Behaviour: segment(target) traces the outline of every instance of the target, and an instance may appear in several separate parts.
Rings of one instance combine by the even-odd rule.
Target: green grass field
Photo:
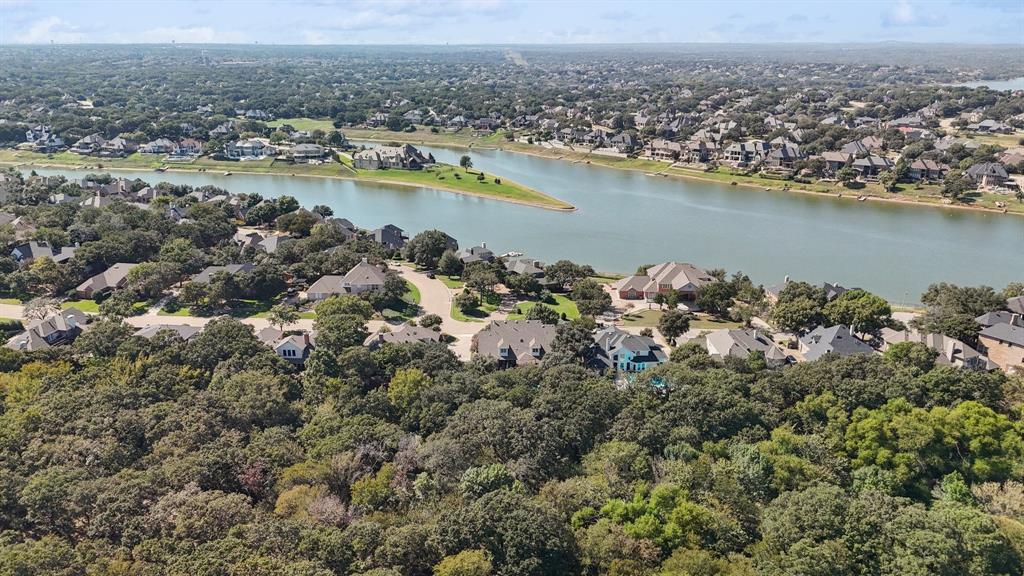
[[[437,274],[436,279],[440,280],[447,287],[451,289],[460,289],[464,287],[464,283],[459,279],[455,277]]]
[[[266,123],[268,127],[276,128],[285,124],[289,124],[297,130],[306,131],[311,131],[319,129],[327,132],[335,130],[331,120],[327,119],[316,119],[301,117],[303,118],[286,118],[270,121]]]
[[[569,320],[575,319],[580,317],[580,313],[575,302],[562,295],[553,295],[556,304],[540,303],[542,305],[552,309],[561,316]],[[539,303],[535,301],[526,301],[517,303],[516,307],[520,312],[513,312],[508,315],[508,320],[519,320],[524,318],[529,311],[531,309]]]
[[[637,312],[622,315],[621,319],[623,324],[628,326],[651,327],[656,327],[663,313],[659,310],[648,309]]]
[[[407,290],[402,299],[414,305],[419,305],[421,301],[421,294],[419,289],[412,283],[407,280],[405,282]]]
[[[94,314],[99,314],[99,304],[92,300],[66,300],[61,305],[61,309],[76,308],[83,312]]]
[[[480,322],[487,318],[492,313],[498,309],[497,305],[484,302],[478,307],[468,313],[464,313],[453,303],[451,307],[451,316],[455,321],[470,322]]]

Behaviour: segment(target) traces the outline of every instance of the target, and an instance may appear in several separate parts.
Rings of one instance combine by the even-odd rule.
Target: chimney
[[[303,342],[305,347],[309,347],[310,345],[310,338],[308,332],[303,332]]]
[[[1011,315],[1009,323],[1011,326],[1024,327],[1024,318],[1021,314],[1015,313]]]
[[[790,277],[789,275],[785,275],[784,280],[784,284],[788,284],[790,281]]]
[[[363,264],[367,264],[368,263],[368,259],[366,257],[362,257],[361,261]]]
[[[68,314],[65,318],[68,329],[72,329],[77,327],[77,322],[73,314]]]
[[[481,245],[481,247],[486,249],[487,247],[487,246],[486,242],[482,242]]]

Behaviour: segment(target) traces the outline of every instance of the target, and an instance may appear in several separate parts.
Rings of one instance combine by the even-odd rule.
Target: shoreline
[[[490,146],[475,146],[458,143],[436,143],[408,138],[373,138],[353,135],[352,140],[378,143],[392,141],[427,146],[465,150],[487,150],[513,153],[551,160],[568,162],[574,164],[585,163],[582,159],[570,160],[563,155],[547,154],[542,152]],[[978,212],[1019,217],[1024,216],[1024,212],[998,209],[982,206],[974,206],[960,203],[954,204],[944,204],[937,202],[919,201],[907,198],[887,197],[865,194],[865,201],[887,203],[901,205]],[[784,188],[770,184],[777,180],[766,180],[764,184],[737,180],[735,186],[740,186],[774,192],[791,192],[835,199],[858,201],[857,190],[850,189],[848,194],[844,192],[824,192],[795,187]],[[668,177],[712,183],[728,187],[734,184],[713,178],[703,176],[695,170],[684,168],[676,168],[694,172],[693,174],[666,171],[672,166],[667,164],[664,171],[656,176]],[[653,176],[650,171],[642,168],[610,165],[601,163],[586,163],[586,165],[616,170],[639,172]],[[564,154],[585,154],[574,150],[566,150]],[[554,150],[549,148],[538,147],[542,150]],[[527,145],[533,147],[537,145]]]
[[[570,213],[578,210],[576,206],[537,190],[517,184],[535,193],[543,195],[566,206],[561,207],[525,200],[501,197],[439,185],[429,185],[389,179],[362,178],[358,176],[289,173],[263,172],[240,170],[230,170],[234,174],[261,176],[302,177],[332,179],[369,183],[375,183],[408,188],[423,188],[478,198],[516,204],[558,212]],[[211,173],[208,169],[204,171],[197,168],[189,168],[169,166],[161,172],[151,168],[105,166],[94,170],[102,171],[123,171],[160,173],[165,172],[194,173],[200,174]],[[90,171],[94,169],[84,166],[59,163],[12,162],[0,160],[0,166],[10,166],[15,168],[30,167],[46,169],[60,169]],[[216,169],[212,172],[216,175]]]

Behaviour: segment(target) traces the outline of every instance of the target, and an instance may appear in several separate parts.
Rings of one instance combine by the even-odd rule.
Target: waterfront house
[[[648,145],[646,149],[646,153],[649,158],[657,160],[672,161],[676,161],[684,152],[684,145],[679,143],[663,139],[653,139]]]
[[[290,155],[295,163],[307,163],[322,160],[328,157],[327,149],[317,144],[308,143],[304,143],[293,146],[290,151]]]
[[[406,144],[398,146],[381,146],[357,152],[353,156],[353,164],[355,168],[369,170],[393,169],[418,170],[427,165],[436,163],[432,155],[425,155],[411,145]]]
[[[225,145],[225,155],[229,158],[237,160],[248,159],[256,159],[265,157],[271,155],[276,152],[275,148],[271,146],[259,139],[248,139],[231,142]]]
[[[892,169],[894,165],[892,161],[888,158],[883,156],[869,156],[856,159],[852,164],[853,169],[860,173],[861,176],[867,178],[874,177],[881,173]]]
[[[599,331],[595,335],[595,342],[587,352],[587,364],[602,373],[609,371],[626,374],[639,372],[656,366],[668,360],[668,353],[650,337],[635,335],[615,327],[610,327]]]
[[[199,140],[192,138],[183,138],[178,144],[177,155],[184,155],[197,156],[202,154],[203,148],[203,144]]]
[[[688,301],[695,301],[702,287],[718,281],[704,270],[687,263],[666,262],[646,269],[645,274],[626,277],[613,284],[613,288],[618,292],[620,298],[625,300],[652,299],[659,293],[665,295],[673,291],[677,292],[681,300]]]
[[[704,336],[704,345],[711,357],[721,360],[730,357],[745,360],[754,352],[762,353],[769,367],[777,367],[789,363],[790,357],[766,335],[754,329],[735,329],[731,330],[714,330]]]
[[[935,181],[942,180],[945,176],[949,169],[949,166],[930,159],[925,159],[919,158],[910,164],[907,171],[907,177],[913,181]]]
[[[463,249],[456,253],[456,256],[465,264],[476,262],[490,262],[494,260],[495,256],[493,252],[486,247],[486,243],[481,245]]]
[[[408,238],[402,229],[392,224],[386,224],[385,226],[376,229],[372,231],[372,236],[376,242],[391,250],[397,250],[403,247]]]
[[[820,326],[801,338],[799,342],[799,348],[803,355],[805,360],[810,361],[819,359],[827,354],[833,354],[844,357],[855,354],[867,354],[874,353],[874,349],[866,343],[855,336],[851,328],[843,324],[830,327]]]
[[[99,151],[99,155],[103,157],[122,158],[134,153],[139,148],[135,143],[118,136],[104,143]]]
[[[1013,373],[1024,371],[1024,328],[1021,324],[1019,315],[1015,315],[1010,322],[994,324],[981,330],[979,334],[979,344],[990,360],[1008,373]]]
[[[70,151],[83,155],[90,155],[98,153],[106,142],[106,139],[97,133],[79,139],[71,148]]]
[[[833,175],[839,170],[851,164],[854,156],[847,152],[825,151],[820,156],[825,164],[825,172]]]
[[[474,354],[496,360],[500,368],[506,368],[539,363],[550,350],[556,333],[556,326],[543,323],[537,320],[497,320],[490,323],[472,337],[471,350]]]
[[[139,152],[145,154],[156,154],[160,155],[167,154],[176,154],[179,149],[178,145],[174,142],[166,138],[159,138],[145,144],[139,148]]]
[[[974,183],[979,187],[999,187],[1006,183],[1009,178],[1007,171],[1001,164],[994,162],[975,163],[966,170],[965,175]]]
[[[543,278],[545,273],[543,264],[533,258],[518,257],[514,258],[510,258],[505,261],[505,270],[510,273],[524,275],[539,279]]]
[[[139,265],[134,263],[115,263],[102,273],[93,276],[75,288],[75,292],[78,297],[84,299],[92,299],[99,295],[104,295],[116,289],[124,287],[127,283],[129,271]]]
[[[760,160],[763,160],[770,150],[770,144],[761,140],[754,140],[750,141],[734,143],[727,147],[724,152],[726,160],[738,166],[745,166]]]
[[[914,329],[896,330],[886,327],[881,330],[882,345],[881,350],[885,351],[895,344],[903,342],[914,342],[922,344],[938,353],[935,364],[964,368],[974,370],[992,370],[999,367],[972,347],[957,339],[939,334],[928,334]]]

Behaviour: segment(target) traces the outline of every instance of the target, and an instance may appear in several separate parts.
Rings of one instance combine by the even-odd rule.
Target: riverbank
[[[544,158],[645,173],[653,177],[669,177],[740,186],[769,191],[778,191],[827,196],[843,200],[863,198],[868,201],[1024,216],[1024,204],[1015,200],[1012,196],[972,191],[965,196],[968,202],[950,203],[941,193],[941,186],[934,185],[899,184],[897,192],[886,192],[878,183],[868,183],[862,188],[847,188],[841,184],[820,182],[806,184],[734,173],[724,167],[710,172],[697,168],[680,167],[654,160],[608,156],[564,148],[546,147],[507,140],[499,133],[484,137],[474,137],[467,128],[458,132],[443,132],[435,133],[424,130],[413,132],[393,132],[377,129],[346,129],[346,136],[353,140],[363,140],[373,142],[396,142],[461,149],[499,150]],[[1005,208],[998,207],[997,202],[1005,203]]]
[[[270,159],[242,162],[217,161],[204,157],[185,163],[166,163],[163,157],[136,154],[123,158],[94,158],[63,152],[51,156],[23,150],[3,149],[0,153],[0,165],[31,168],[58,168],[96,171],[111,170],[154,171],[158,169],[181,172],[229,172],[238,174],[300,176],[369,182],[385,185],[419,188],[429,188],[459,194],[564,212],[576,210],[573,205],[534,189],[502,177],[473,170],[468,172],[450,165],[440,165],[432,169],[416,171],[385,170],[379,171],[356,170],[346,163],[304,164],[289,164],[276,162]],[[485,178],[477,179],[481,173]]]

